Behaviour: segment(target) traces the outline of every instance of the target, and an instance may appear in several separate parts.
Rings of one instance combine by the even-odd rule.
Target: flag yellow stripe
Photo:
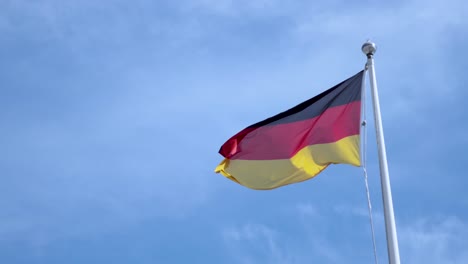
[[[276,188],[282,186],[307,180],[314,177],[330,164],[348,164],[356,166],[360,166],[359,146],[359,135],[353,135],[332,143],[311,145],[303,148],[295,155],[290,159],[262,160],[233,160],[225,159],[216,167],[215,172],[219,173],[232,180],[251,189],[264,190]]]

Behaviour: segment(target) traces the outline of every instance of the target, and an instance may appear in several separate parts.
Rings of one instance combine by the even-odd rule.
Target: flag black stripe
[[[321,115],[326,109],[337,106],[348,104],[352,102],[361,100],[361,87],[364,71],[360,71],[360,72],[344,81],[316,96],[292,108],[274,116],[254,124],[247,128],[251,128],[294,122],[312,118]]]

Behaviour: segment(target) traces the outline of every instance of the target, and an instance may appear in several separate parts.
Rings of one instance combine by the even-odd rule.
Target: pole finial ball
[[[370,41],[368,41],[362,45],[362,50],[365,55],[370,56],[374,55],[376,51],[376,44]]]

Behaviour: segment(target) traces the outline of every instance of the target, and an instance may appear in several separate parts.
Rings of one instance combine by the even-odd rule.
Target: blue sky
[[[359,47],[369,38],[377,43],[376,65],[402,263],[468,263],[468,203],[466,170],[468,141],[466,136],[468,112],[465,107],[468,55],[464,49],[468,44],[468,5],[462,0],[417,0],[384,2],[246,0],[116,1],[2,0],[0,8],[0,263],[372,263],[373,257],[362,169],[344,165],[332,166],[313,180],[269,191],[253,191],[236,184],[212,172],[221,159],[217,152],[222,143],[242,128],[304,101],[361,70],[366,61]],[[387,258],[375,139],[371,112],[369,112],[368,170],[374,213],[379,261],[384,264]]]

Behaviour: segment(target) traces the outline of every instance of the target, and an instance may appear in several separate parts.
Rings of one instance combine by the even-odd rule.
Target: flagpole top
[[[362,50],[365,55],[369,58],[373,56],[375,53],[377,49],[376,44],[368,40],[362,46]]]

